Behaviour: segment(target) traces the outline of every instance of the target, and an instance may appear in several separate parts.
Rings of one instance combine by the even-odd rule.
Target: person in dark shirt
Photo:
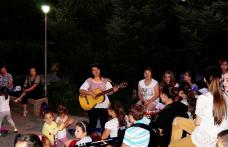
[[[160,97],[162,101],[166,106],[158,115],[155,121],[158,128],[159,128],[161,137],[160,143],[160,147],[168,147],[170,141],[172,128],[172,123],[174,118],[178,116],[188,118],[188,113],[187,115],[188,108],[187,106],[178,101],[176,102],[174,101],[175,97],[175,95],[173,92],[173,88],[168,86],[162,87]]]

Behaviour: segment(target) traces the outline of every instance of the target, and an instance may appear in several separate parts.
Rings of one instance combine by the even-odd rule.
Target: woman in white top
[[[14,128],[14,132],[17,132],[18,130],[15,125],[14,121],[13,121],[11,116],[9,103],[10,97],[8,94],[9,90],[9,89],[5,87],[1,87],[1,91],[2,95],[0,97],[0,131],[2,127],[2,125],[1,127],[3,119],[6,118],[8,121],[13,127]],[[0,135],[1,137],[1,132]]]
[[[153,79],[152,78],[152,69],[148,67],[144,69],[144,77],[146,78],[140,81],[139,80],[138,87],[138,96],[140,100],[139,101],[137,104],[144,105],[146,109],[146,111],[149,111],[155,109],[156,104],[159,102],[159,85],[157,81]]]
[[[205,75],[205,82],[208,84],[209,92],[199,96],[197,100],[196,109],[195,114],[196,112],[196,117],[195,121],[194,121],[179,117],[175,118],[173,124],[171,141],[169,147],[181,147],[185,146],[192,147],[215,147],[217,139],[217,134],[222,131],[228,129],[227,108],[227,100],[224,96],[224,92],[221,91],[221,86],[219,85],[220,77],[220,73],[218,69],[214,67],[211,67],[206,70]],[[181,138],[182,134],[182,130],[187,131],[190,135],[182,139]],[[224,81],[223,85],[225,86]],[[228,88],[225,89],[228,90]]]
[[[109,121],[105,123],[105,129],[103,133],[102,134],[101,139],[108,139],[109,137],[112,138],[118,137],[118,133],[119,127],[126,126],[125,117],[124,109],[123,108],[120,104],[112,102],[111,102],[108,108],[108,113],[111,118],[111,120],[109,120]]]

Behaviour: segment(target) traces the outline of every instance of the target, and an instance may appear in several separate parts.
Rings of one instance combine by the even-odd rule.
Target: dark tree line
[[[178,73],[186,68],[201,72],[207,66],[213,64],[217,64],[218,59],[222,56],[228,57],[228,3],[224,0],[188,0],[184,1],[178,0],[56,0],[58,1],[50,0],[48,2],[51,6],[51,11],[48,15],[48,60],[49,66],[57,61],[60,65],[60,75],[69,78],[73,82],[79,84],[88,76],[89,65],[94,62],[100,62],[104,67],[104,74],[115,80],[120,80],[125,79],[135,84],[142,76],[142,69],[146,66],[152,66],[158,79],[166,69],[173,70]],[[0,3],[1,14],[0,27],[0,51],[1,55],[0,62],[10,65],[10,70],[16,74],[24,73],[29,66],[36,65],[43,73],[44,33],[44,17],[41,11],[40,6],[43,1],[27,0],[16,0],[6,1]]]

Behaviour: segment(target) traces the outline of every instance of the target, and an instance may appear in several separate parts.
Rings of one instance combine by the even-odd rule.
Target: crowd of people
[[[53,111],[46,111],[44,114],[44,124],[40,134],[18,134],[15,139],[15,146],[18,147],[49,147],[58,146],[62,147],[85,146],[104,146],[139,147],[214,147],[224,147],[228,146],[228,69],[228,60],[220,60],[220,67],[212,66],[208,67],[203,74],[202,81],[195,81],[195,75],[190,71],[185,71],[181,76],[183,80],[177,81],[172,71],[166,71],[163,75],[160,83],[154,79],[152,69],[148,67],[144,69],[144,79],[140,80],[138,84],[138,102],[126,108],[120,102],[110,101],[108,96],[120,90],[117,86],[113,86],[108,79],[104,78],[101,74],[101,67],[97,64],[91,65],[91,77],[85,80],[79,89],[81,95],[90,95],[96,98],[97,94],[92,91],[98,88],[103,91],[111,89],[110,93],[106,94],[103,102],[98,104],[90,110],[88,110],[88,115],[89,121],[75,121],[68,113],[68,108],[60,104],[57,110],[59,115],[55,118]],[[11,117],[9,102],[9,95],[13,90],[13,80],[11,75],[7,73],[6,68],[2,66],[1,70],[0,81],[1,92],[0,101],[0,127],[3,119],[6,118],[13,127],[15,132],[20,132]],[[38,98],[39,92],[40,77],[36,74],[35,68],[31,68],[28,76],[25,81],[24,89],[15,101],[24,103],[24,116],[26,116],[28,111],[26,105],[29,98],[33,97]],[[97,129],[97,123],[100,119],[100,129]],[[70,126],[74,126],[74,129],[69,129]]]

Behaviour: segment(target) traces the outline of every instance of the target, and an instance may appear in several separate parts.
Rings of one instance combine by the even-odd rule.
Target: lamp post
[[[44,88],[45,92],[45,96],[47,96],[47,13],[49,12],[50,8],[48,5],[42,5],[41,7],[43,12],[45,15],[45,31],[44,29],[45,33],[45,43],[44,58],[44,65],[45,63],[44,67],[44,71],[45,73],[44,78],[45,82],[44,80],[45,84]]]

